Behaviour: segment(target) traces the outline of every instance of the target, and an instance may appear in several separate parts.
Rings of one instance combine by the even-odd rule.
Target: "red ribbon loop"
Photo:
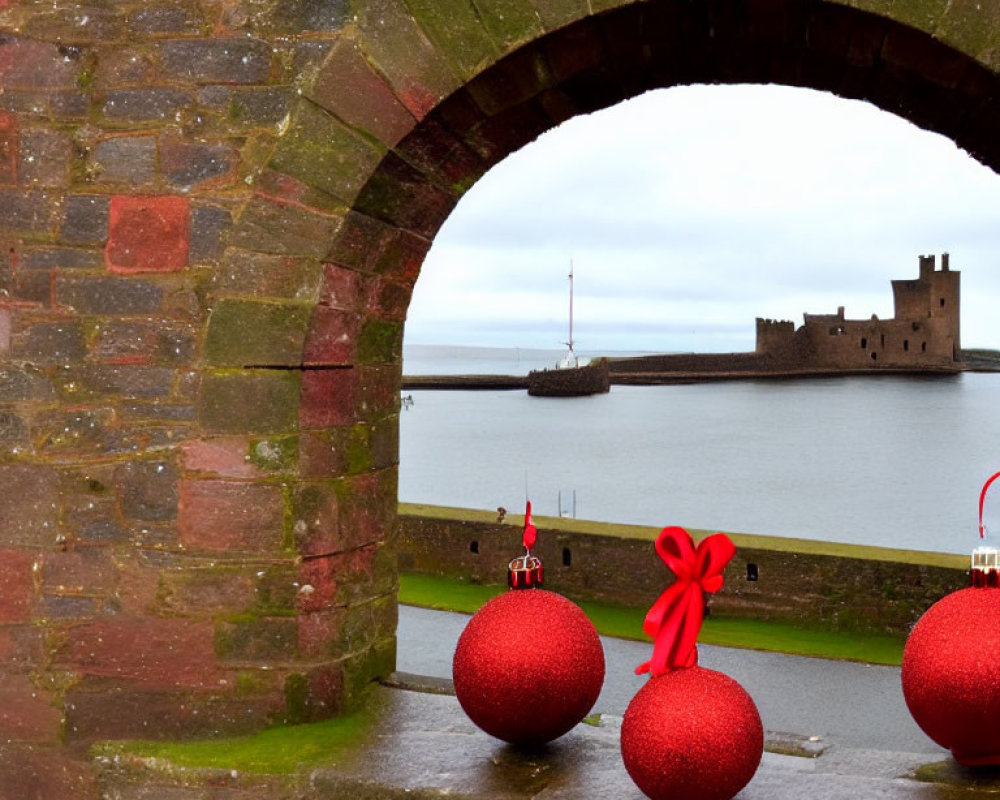
[[[980,538],[984,538],[985,534],[985,527],[983,521],[983,512],[985,499],[987,491],[991,484],[1000,476],[1000,472],[997,472],[986,481],[981,490],[979,498],[979,534]]]
[[[645,633],[654,639],[652,659],[636,668],[636,674],[648,672],[655,676],[674,669],[693,667],[697,664],[696,642],[703,621],[704,605],[704,593],[715,593],[724,585],[723,570],[737,550],[729,537],[720,533],[705,538],[696,548],[690,534],[681,527],[671,526],[663,529],[656,540],[655,548],[659,556],[676,575],[676,580],[661,595],[648,612],[643,627]]]
[[[535,526],[531,521],[531,502],[526,500],[525,525],[522,538],[523,545],[528,553],[534,547],[537,537],[537,530]]]

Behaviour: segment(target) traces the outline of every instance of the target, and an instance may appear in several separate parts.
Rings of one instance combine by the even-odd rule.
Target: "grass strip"
[[[707,644],[825,658],[897,666],[901,663],[904,639],[895,636],[832,631],[780,622],[730,617],[709,616],[704,622],[698,641]],[[505,586],[471,584],[447,577],[401,572],[399,598],[401,603],[428,608],[474,614],[484,603],[507,590]],[[579,603],[600,634],[625,639],[649,641],[642,631],[642,623],[647,609],[627,607],[584,601]]]
[[[279,726],[246,736],[187,741],[151,741],[137,740],[105,742],[94,748],[95,755],[113,756],[125,754],[141,758],[161,759],[173,766],[184,768],[214,768],[264,774],[291,774],[301,769],[337,762],[338,756],[356,748],[371,727],[373,715],[364,709],[353,713],[316,723]]]

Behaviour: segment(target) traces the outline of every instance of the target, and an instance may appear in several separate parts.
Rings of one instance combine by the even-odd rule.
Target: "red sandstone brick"
[[[303,362],[306,366],[321,364],[345,365],[353,362],[357,348],[357,336],[360,329],[360,320],[356,314],[320,306],[314,310],[310,328],[307,334],[303,352]]]
[[[303,560],[299,573],[300,591],[297,600],[298,611],[306,613],[322,611],[334,604],[338,584],[337,561],[327,555]]]
[[[121,614],[131,616],[144,616],[161,610],[160,588],[158,579],[159,568],[137,558],[127,560],[122,558],[119,551],[118,557],[117,595]],[[164,544],[171,549],[176,549],[177,541],[164,537]],[[138,538],[132,544],[142,544],[142,539]],[[143,530],[151,530],[148,526]]]
[[[47,592],[64,593],[110,594],[116,586],[117,571],[110,551],[105,548],[82,547],[74,550],[46,552],[43,557],[41,574],[43,587]]]
[[[257,598],[253,576],[246,570],[239,572],[234,568],[225,570],[206,568],[185,571],[175,570],[164,571],[160,576],[157,609],[169,614],[192,615],[231,615],[250,612]]]
[[[21,800],[48,800],[52,798],[79,800],[97,800],[102,795],[97,786],[96,770],[92,769],[89,760],[67,752],[62,748],[39,747],[30,745],[5,747],[0,753],[0,784],[5,798],[17,798]]]
[[[344,310],[357,310],[365,305],[365,299],[368,294],[368,281],[367,277],[352,269],[332,264],[324,264],[324,284],[319,304],[333,309]]]
[[[224,186],[234,181],[238,155],[235,149],[227,145],[217,143],[213,144],[193,143],[174,138],[163,138],[160,147],[160,169],[172,185],[185,188],[196,186],[200,189],[212,186]]]
[[[6,357],[10,355],[11,341],[12,319],[12,312],[8,309],[0,309],[0,357]]]
[[[182,465],[186,471],[210,473],[218,477],[239,478],[259,477],[262,473],[253,463],[248,456],[250,446],[247,437],[231,436],[199,440],[189,440],[182,445]]]
[[[232,692],[231,672],[221,673],[216,690],[198,691],[129,686],[110,689],[98,679],[72,687],[66,694],[66,738],[71,742],[127,738],[184,739],[217,737],[221,734],[235,735],[253,732],[277,721],[285,710],[282,675],[276,671],[257,675],[252,693]],[[138,795],[128,794],[129,800],[165,800],[163,788],[151,787],[152,795],[140,788]],[[192,796],[187,789],[179,789],[180,795],[167,795],[173,800],[179,800],[206,796],[201,788],[191,788]],[[38,797],[80,800],[80,795],[69,792]],[[235,798],[224,788],[217,788],[205,789],[213,796]]]
[[[388,240],[379,255],[375,268],[377,272],[404,282],[412,282],[416,280],[423,262],[431,243],[429,238],[405,231],[396,231],[393,237]]]
[[[339,433],[345,429],[334,431],[301,434],[299,442],[299,473],[301,478],[307,479],[338,477],[344,474],[348,468],[346,448],[342,444],[343,437]],[[399,395],[398,390],[394,392],[398,402]]]
[[[28,675],[8,674],[0,675],[0,738],[6,741],[35,742],[56,741],[60,732],[62,716],[54,698],[48,693],[40,691],[32,682]],[[5,791],[10,787],[2,786]]]
[[[34,591],[32,571],[34,560],[30,554],[24,551],[12,550],[0,550],[0,623],[28,621],[34,598]]]
[[[392,527],[395,523],[396,487],[394,470],[386,469],[349,478],[345,501],[340,504],[339,524],[344,548],[356,548],[388,539],[392,534]]]
[[[353,211],[348,214],[329,254],[329,260],[338,266],[362,272],[370,272],[374,270],[378,254],[393,235],[395,230],[381,221],[369,216]]]
[[[17,166],[19,157],[18,138],[18,129],[17,118],[10,114],[0,113],[0,185],[14,186],[17,182]]]
[[[305,370],[302,376],[299,411],[299,423],[301,428],[322,428],[351,424],[356,421],[357,376],[355,370],[347,368],[326,370]]]
[[[307,676],[309,689],[307,711],[311,714],[311,718],[317,720],[325,719],[341,710],[344,700],[344,687],[343,670],[341,664],[325,664],[310,671]]]
[[[358,368],[359,374],[359,404],[366,409],[370,415],[375,416],[385,413],[399,412],[400,398],[398,389],[401,372],[401,365],[395,366],[375,366]]]
[[[341,38],[336,42],[317,77],[310,94],[316,102],[350,124],[365,130],[390,147],[398,143],[416,124],[415,119],[366,60],[359,47],[351,39]]]
[[[371,309],[378,318],[401,322],[405,321],[413,287],[406,283],[403,284],[385,280],[381,280],[378,284],[377,291]]]
[[[335,487],[325,483],[306,485],[300,488],[295,497],[295,521],[293,527],[294,538],[297,551],[304,556],[319,556],[342,551],[346,548],[340,534],[339,512],[339,498]]]
[[[57,45],[27,38],[7,35],[0,43],[0,77],[6,90],[19,89],[34,90],[64,88],[74,88],[80,68],[79,64],[61,54]]]
[[[190,233],[190,203],[187,198],[167,195],[155,197],[116,195],[111,197],[109,215],[109,236],[105,251],[105,262],[111,272],[126,274],[146,272],[172,272],[184,269],[187,264]]]
[[[12,670],[36,668],[43,662],[43,655],[45,647],[44,640],[45,633],[40,626],[30,622],[21,624],[8,624],[0,627],[0,660],[5,666],[7,670]]]
[[[339,646],[343,631],[344,611],[340,608],[330,608],[325,610],[301,614],[298,618],[298,650],[304,658],[319,659],[339,656]]]
[[[201,481],[181,480],[178,512],[178,525],[181,544],[191,549],[212,551],[273,552],[281,549],[284,517],[284,502],[280,488],[271,485],[214,480]]]
[[[328,194],[307,184],[298,178],[270,169],[265,169],[256,178],[254,183],[258,195],[283,204],[311,209],[323,214],[338,215],[342,213],[342,206],[340,201],[334,199]]]
[[[209,622],[200,622],[187,619],[162,619],[142,617],[128,619],[100,620],[69,628],[65,634],[66,645],[56,657],[58,664],[89,675],[120,678],[150,686],[173,687],[216,687],[221,676],[214,649],[214,626]]]

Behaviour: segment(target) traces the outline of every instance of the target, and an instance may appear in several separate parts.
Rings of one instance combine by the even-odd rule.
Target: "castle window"
[[[926,341],[923,341],[921,347],[921,351],[926,353],[927,349],[927,345]]]
[[[565,568],[571,566],[572,561],[572,557],[570,548],[563,547],[562,552],[562,564]]]
[[[920,323],[915,321],[913,322],[912,323],[912,330],[915,332],[919,330],[920,328]]]
[[[909,344],[908,340],[904,340],[903,343],[903,350],[908,352],[909,348]]]
[[[877,360],[877,354],[876,352],[872,352],[871,354],[871,358],[873,361]]]
[[[867,347],[867,339],[866,337],[862,337],[860,341],[860,347],[863,349]]]
[[[479,544],[477,540],[470,541],[469,549],[471,553],[475,554],[479,554]]]
[[[885,345],[885,336],[883,333],[880,338],[880,343],[883,348]]]
[[[759,578],[759,570],[757,564],[749,561],[746,565],[746,580],[749,582],[756,582]]]
[[[945,305],[945,298],[940,298],[939,303],[940,303],[940,307],[944,307]]]

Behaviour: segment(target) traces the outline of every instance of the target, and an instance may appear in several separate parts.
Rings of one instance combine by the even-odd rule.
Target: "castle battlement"
[[[891,281],[896,311],[893,318],[881,320],[875,315],[863,320],[846,320],[843,306],[838,307],[836,314],[803,314],[804,324],[796,330],[792,322],[757,318],[756,354],[785,362],[793,361],[809,366],[851,369],[885,367],[943,367],[960,361],[960,272],[950,270],[949,254],[943,253],[939,271],[935,255],[919,255],[919,277]]]

